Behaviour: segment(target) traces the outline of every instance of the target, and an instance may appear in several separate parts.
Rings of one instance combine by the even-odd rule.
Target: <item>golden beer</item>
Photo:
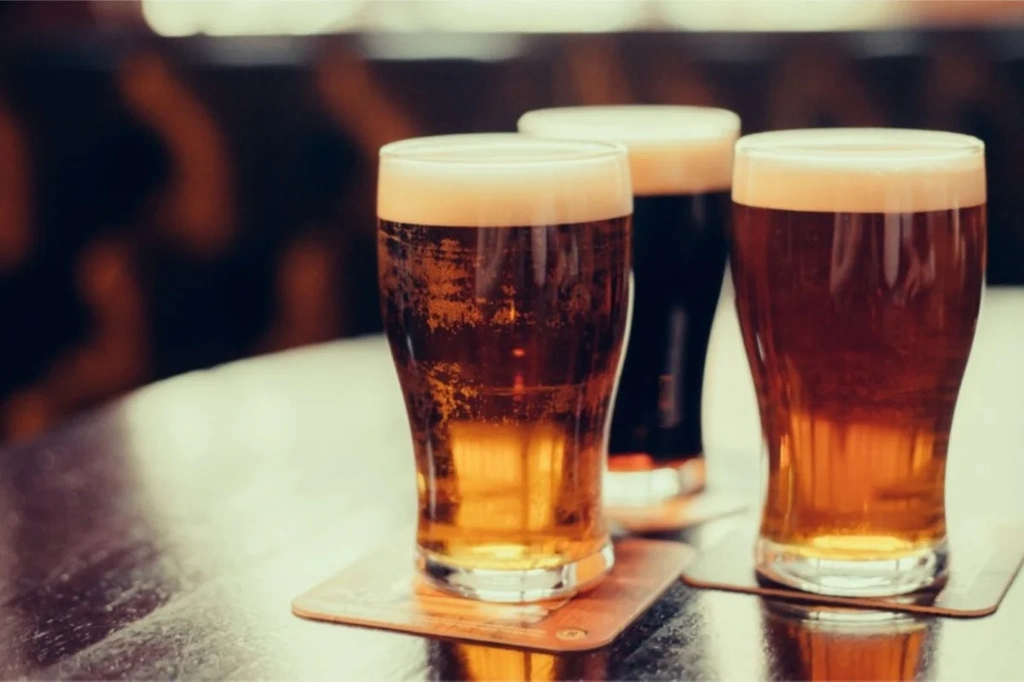
[[[549,139],[590,139],[620,142],[628,148],[634,197],[633,244],[634,306],[627,351],[612,418],[605,500],[612,507],[655,508],[666,499],[699,491],[706,484],[701,410],[706,354],[725,269],[733,148],[740,131],[740,118],[731,111],[707,107],[644,105],[569,107],[537,110],[523,114],[517,125],[521,132]]]
[[[383,321],[405,400],[414,445],[419,497],[418,549],[422,574],[441,589],[490,601],[530,601],[571,593],[601,578],[614,562],[608,532],[601,513],[601,485],[612,401],[617,383],[630,306],[630,182],[623,148],[596,143],[540,142],[511,134],[448,136],[395,143],[382,148],[378,204],[378,259]]]
[[[760,406],[761,423],[768,456],[768,480],[757,552],[759,572],[770,579],[813,592],[854,596],[899,594],[942,582],[946,574],[945,465],[955,405],[975,333],[984,278],[986,242],[985,183],[982,142],[968,136],[927,131],[838,129],[768,133],[742,138],[737,146],[733,194],[735,206],[731,266],[740,324]]]

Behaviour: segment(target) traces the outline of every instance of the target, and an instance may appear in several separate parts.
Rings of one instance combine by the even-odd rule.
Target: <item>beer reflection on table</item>
[[[761,609],[765,651],[772,652],[768,661],[768,676],[772,679],[837,680],[892,680],[925,679],[930,676],[930,651],[937,637],[938,621],[925,620],[898,612],[801,605],[779,601],[764,600]]]
[[[604,649],[590,652],[577,652],[561,654],[537,651],[522,650],[461,642],[436,640],[428,644],[429,680],[477,680],[491,682],[527,680],[549,681],[573,679],[607,680],[608,650]]]

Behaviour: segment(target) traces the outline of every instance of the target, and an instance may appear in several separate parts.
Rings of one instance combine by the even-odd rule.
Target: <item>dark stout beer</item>
[[[738,145],[732,266],[739,320],[758,398],[770,472],[759,540],[765,575],[817,591],[859,594],[908,591],[941,577],[945,564],[944,482],[950,431],[959,389],[973,341],[984,280],[986,229],[981,144],[963,136],[915,131],[849,131],[776,133],[746,138]],[[800,569],[800,563],[771,563],[779,555],[806,559],[808,574],[802,577],[783,572]]]
[[[612,399],[619,373],[630,305],[630,198],[624,151],[607,145],[537,144],[512,136],[460,136],[428,154],[416,149],[416,163],[382,157],[378,244],[383,321],[405,399],[414,444],[419,495],[418,547],[426,573],[447,588],[489,599],[527,599],[575,586],[565,574],[567,566],[592,580],[611,566],[611,548],[601,512],[601,481]],[[549,570],[548,582],[532,588],[500,576],[496,586],[472,577],[473,572],[501,572],[520,577]]]
[[[605,496],[610,504],[655,505],[666,497],[693,492],[704,486],[701,410],[704,370],[709,337],[721,287],[727,252],[726,227],[729,214],[732,148],[740,130],[736,114],[719,109],[671,106],[615,106],[551,109],[531,112],[520,118],[519,131],[547,138],[615,140],[629,148],[634,196],[633,236],[635,300],[628,347],[614,410],[609,452],[610,475]]]
[[[727,250],[725,228],[731,206],[728,191],[703,194],[635,197],[633,231],[635,300],[628,349],[616,401],[610,443],[610,467],[613,472],[680,465],[703,454],[701,410],[704,369],[708,343],[722,281]]]

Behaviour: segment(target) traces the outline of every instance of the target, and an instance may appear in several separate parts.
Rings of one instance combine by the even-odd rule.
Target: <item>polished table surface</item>
[[[1024,578],[1016,582],[996,615],[978,620],[930,619],[821,627],[775,610],[754,596],[692,590],[677,583],[608,649],[568,656],[523,652],[305,621],[290,614],[290,599],[391,538],[412,540],[415,499],[411,443],[390,357],[382,338],[366,338],[288,352],[191,374],[152,386],[27,445],[0,452],[0,676],[40,678],[425,679],[889,679],[903,677],[977,680],[1024,679]],[[1024,519],[1024,290],[989,289],[955,421],[948,474],[949,516]],[[755,493],[760,485],[759,433],[754,398],[727,285],[713,332],[705,394],[706,439],[711,487]],[[735,520],[722,520],[678,536],[699,546],[721,536]]]

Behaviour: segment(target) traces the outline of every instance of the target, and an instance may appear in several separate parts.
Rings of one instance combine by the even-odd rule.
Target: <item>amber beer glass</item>
[[[740,119],[734,112],[708,107],[636,105],[555,108],[528,112],[518,122],[519,131],[544,138],[587,139],[621,142],[628,148],[634,196],[633,238],[635,298],[628,347],[613,414],[605,498],[611,506],[652,507],[670,497],[693,493],[704,487],[705,473],[701,403],[708,343],[725,269],[733,151],[740,129]]]
[[[974,337],[983,288],[986,246],[986,192],[983,143],[971,136],[931,131],[881,129],[788,130],[747,136],[737,142],[733,186],[734,212],[731,263],[739,322],[756,390],[768,460],[767,488],[756,552],[761,576],[810,592],[851,596],[895,595],[942,583],[948,566],[944,493],[947,451],[956,401]]]
[[[595,583],[611,568],[614,558],[601,506],[602,473],[610,419],[630,312],[630,240],[632,197],[625,147],[602,143],[535,140],[512,133],[456,135],[401,141],[381,148],[378,190],[378,259],[383,321],[405,400],[414,445],[419,501],[417,544],[420,572],[439,589],[487,601],[525,602],[568,595]]]

